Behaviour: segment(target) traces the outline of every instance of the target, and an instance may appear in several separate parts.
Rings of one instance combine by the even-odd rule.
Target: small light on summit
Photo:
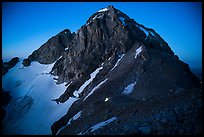
[[[106,97],[104,101],[106,102],[110,99]]]

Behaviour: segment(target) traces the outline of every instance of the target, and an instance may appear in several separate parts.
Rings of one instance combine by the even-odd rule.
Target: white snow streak
[[[79,112],[72,117],[68,122],[66,126],[61,127],[60,129],[56,134],[56,135],[67,126],[71,124],[71,122],[77,119],[81,116],[81,112],[83,111],[81,111]]]
[[[53,76],[49,74],[54,64],[46,65],[41,64],[37,62],[31,62],[31,67],[23,67],[22,60],[12,68],[2,78],[2,86],[4,90],[9,91],[12,98],[11,102],[7,106],[6,110],[8,114],[3,122],[5,127],[4,130],[4,134],[29,134],[34,135],[41,134],[51,134],[50,128],[53,123],[60,118],[67,112],[70,107],[77,99],[71,97],[64,103],[58,104],[50,99],[54,98],[58,98],[62,94],[63,94],[66,89],[66,83],[60,84],[55,84],[54,79],[53,81]],[[23,104],[24,104],[30,107],[18,107]],[[18,86],[16,86],[17,80],[18,82]]]
[[[118,60],[114,66],[111,70],[112,71],[118,64],[123,57],[124,55],[123,53],[122,55]]]
[[[104,14],[103,14],[99,16],[97,15],[99,14],[95,15],[95,18],[94,16],[93,20],[97,18],[99,18],[99,19],[103,17]]]
[[[97,129],[102,128],[104,126],[114,121],[114,120],[116,120],[117,118],[116,117],[113,117],[105,121],[101,122],[91,127],[87,130],[85,132],[80,132],[80,133],[78,133],[78,135],[83,135],[90,131],[90,132],[93,132],[96,131]],[[90,130],[91,130],[91,131]]]
[[[93,20],[97,19],[95,18],[99,18],[99,19],[103,17],[104,15],[105,14],[100,15],[99,14],[95,15],[92,19],[92,21],[91,19],[88,23],[87,22],[85,26],[88,26],[91,22],[92,24]]]
[[[54,66],[55,62],[56,62],[62,58],[62,56],[59,57],[57,60],[53,63],[53,66],[51,68],[52,69],[53,66]],[[51,71],[51,70],[50,71]]]
[[[126,87],[125,88],[123,92],[123,94],[128,94],[132,93],[134,87],[136,83],[136,82],[129,85]]]
[[[142,51],[142,47],[138,47],[140,48],[136,49],[135,54],[135,58],[137,58],[137,57]]]
[[[139,27],[140,29],[141,30],[145,33],[146,37],[150,34],[149,33],[145,28],[141,27]]]
[[[90,128],[91,130],[91,132],[93,132],[98,129],[112,122],[118,118],[115,117],[113,117],[105,121],[99,123],[95,125]]]
[[[78,119],[81,115],[81,112],[83,111],[81,111],[76,114],[68,121],[68,125],[71,124],[71,121],[74,120]]]
[[[86,86],[90,84],[91,82],[95,77],[98,73],[103,67],[99,67],[101,68],[97,68],[94,72],[90,74],[91,78],[84,83],[77,91],[74,91],[73,95],[77,97],[79,97],[79,94],[84,90]]]
[[[155,36],[155,34],[151,31],[148,32],[153,36]]]
[[[147,38],[145,38],[146,40],[149,35],[150,34],[155,37],[155,34],[151,31],[146,30],[145,28],[136,24],[137,27],[139,27],[139,29],[143,31],[145,33],[146,37]],[[151,37],[150,36],[150,38],[151,38]]]
[[[97,89],[104,83],[108,80],[108,78],[106,79],[100,83],[95,87],[93,88],[91,92],[89,92],[89,94],[83,99],[86,100],[86,98],[88,98],[92,93],[93,95],[93,92]]]
[[[100,10],[97,12],[101,12],[108,11],[110,9],[104,8]]]

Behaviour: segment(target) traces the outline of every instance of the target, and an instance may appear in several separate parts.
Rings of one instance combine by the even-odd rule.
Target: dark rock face
[[[24,59],[22,64],[26,67],[29,66],[30,66],[31,61],[28,59]]]
[[[52,70],[52,74],[59,76],[58,81],[61,82],[67,81],[68,83],[72,81],[71,85],[59,99],[62,102],[66,101],[72,94],[78,88],[88,79],[89,74],[99,67],[100,63],[106,62],[110,65],[104,73],[108,73],[111,67],[116,63],[120,55],[127,53],[132,46],[136,46],[139,42],[144,44],[144,49],[152,48],[156,51],[164,52],[170,56],[175,54],[171,50],[168,45],[154,30],[146,28],[136,22],[120,11],[112,7],[108,7],[108,11],[102,12],[98,12],[94,14],[87,20],[86,24],[81,27],[73,39],[73,45],[69,47],[69,49],[65,51],[65,53],[61,59],[57,61]],[[145,32],[139,28],[145,29],[149,31],[150,35],[146,36]],[[124,18],[125,24],[121,20],[121,18]],[[163,45],[162,47],[159,45]]]
[[[45,64],[56,62],[50,73],[58,76],[58,83],[67,82],[69,85],[64,93],[58,98],[54,100],[58,103],[63,103],[71,97],[75,97],[74,92],[78,90],[92,77],[91,74],[100,67],[101,69],[89,84],[83,90],[79,95],[78,100],[72,104],[67,113],[53,124],[51,128],[53,134],[57,134],[60,129],[59,134],[84,134],[113,135],[136,134],[161,134],[165,135],[186,134],[191,135],[200,134],[202,129],[201,110],[202,105],[201,92],[202,88],[199,79],[193,75],[188,65],[180,60],[174,53],[166,42],[152,29],[147,28],[130,18],[125,14],[111,6],[101,11],[94,13],[80,29],[74,34],[68,33],[70,37],[61,38],[63,42],[59,42],[59,36],[65,36],[63,32],[52,38],[40,48],[32,53],[25,62],[29,65],[30,62],[35,60]],[[117,119],[109,123],[105,122],[105,126],[93,131],[94,125],[115,117]],[[81,110],[81,116],[67,125],[68,121],[70,120]],[[64,129],[60,130],[64,125]]]
[[[2,76],[6,74],[10,68],[14,67],[19,61],[19,58],[17,57],[12,58],[9,62],[3,62],[3,59],[2,62]]]
[[[12,97],[9,95],[9,92],[5,91],[2,89],[1,96],[1,109],[2,115],[2,119],[4,119],[6,115],[6,111],[2,108],[8,105],[11,100]]]
[[[51,38],[44,44],[38,49],[33,52],[27,59],[24,59],[23,64],[25,66],[29,66],[32,61],[37,61],[42,64],[50,64],[55,62],[59,57],[63,55],[65,48],[69,48],[69,47],[72,42],[73,37],[75,34],[70,32],[70,30],[66,29],[65,30],[61,32],[55,36]]]
[[[9,92],[5,91],[2,89],[2,93],[1,96],[2,94],[1,98],[1,102],[2,106],[6,106],[10,101],[11,99],[11,95],[10,97]]]

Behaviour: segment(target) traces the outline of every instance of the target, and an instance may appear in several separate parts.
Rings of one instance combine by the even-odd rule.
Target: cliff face
[[[166,42],[152,29],[150,29],[138,23],[119,10],[109,5],[108,7],[100,10],[92,15],[82,27],[75,34],[66,29],[50,39],[38,49],[31,54],[28,58],[23,61],[23,66],[29,66],[31,62],[36,61],[42,64],[54,64],[49,74],[54,75],[58,84],[66,82],[66,89],[59,97],[51,99],[58,104],[63,103],[72,102],[66,114],[51,125],[52,134],[147,134],[197,134],[201,133],[202,126],[201,119],[201,108],[202,104],[201,93],[201,86],[200,81],[197,77],[193,75],[188,65],[180,60],[174,53]]]
[[[64,30],[55,36],[54,36],[51,38],[38,49],[33,52],[27,59],[24,59],[23,64],[25,66],[29,66],[32,61],[37,61],[42,64],[49,64],[53,63],[62,55],[63,55],[65,48],[67,48],[71,45],[73,37],[75,34],[70,32],[70,30],[66,29]]]

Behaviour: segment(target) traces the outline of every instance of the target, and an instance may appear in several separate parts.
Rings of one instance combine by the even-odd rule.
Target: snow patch
[[[125,94],[129,94],[132,93],[134,87],[136,83],[135,81],[134,83],[132,83],[126,87],[125,88],[123,92],[121,93]]]
[[[84,26],[87,26],[91,23],[93,22],[91,21],[85,24],[87,25]]]
[[[90,74],[91,78],[86,81],[78,90],[74,91],[73,95],[77,97],[79,97],[79,94],[84,90],[86,86],[90,84],[91,82],[96,76],[103,67],[98,67],[100,68],[97,68],[94,72]]]
[[[115,117],[113,117],[105,121],[99,123],[95,125],[90,128],[91,130],[91,132],[93,132],[98,129],[112,122],[118,118]]]
[[[58,79],[58,76],[57,75],[52,77],[55,79]]]
[[[151,36],[156,37],[154,32],[146,30],[145,28],[136,24],[137,27],[144,32],[146,36],[145,41],[149,35],[150,36],[151,33]],[[151,37],[150,38],[151,40]]]
[[[122,58],[123,58],[124,54],[122,54],[114,66],[111,70],[111,71],[116,67],[117,67],[118,64]]]
[[[99,18],[99,19],[103,17],[104,14],[103,14],[99,16],[97,15],[99,14],[95,15],[95,18],[94,16],[93,20],[97,18]]]
[[[113,117],[107,120],[94,125],[95,126],[90,127],[89,129],[84,132],[82,130],[79,134],[78,132],[78,135],[83,135],[87,133],[88,131],[92,132],[96,131],[97,129],[101,128],[110,123],[117,119],[116,117]],[[92,131],[90,131],[90,130],[91,130]]]
[[[105,102],[109,101],[110,98],[106,97],[104,101]]]
[[[68,46],[67,48],[64,49],[67,50],[68,50]]]
[[[87,22],[85,26],[88,26],[91,22],[92,24],[93,20],[97,19],[95,18],[99,18],[99,19],[103,17],[104,15],[105,14],[100,15],[99,14],[95,15],[92,19],[92,21],[91,19],[88,23]]]
[[[155,34],[151,31],[149,31],[150,34],[155,37]]]
[[[56,135],[67,126],[71,124],[71,122],[77,119],[81,116],[81,112],[83,111],[81,111],[79,112],[72,117],[68,122],[66,126],[64,126],[61,128],[60,129],[56,134]]]
[[[108,11],[110,9],[104,8],[100,10],[97,12],[101,12]]]
[[[108,78],[106,79],[100,83],[95,87],[93,88],[91,92],[89,92],[89,94],[83,99],[86,100],[86,98],[88,98],[92,93],[93,95],[93,92],[97,89],[104,83],[108,80]]]
[[[139,26],[140,30],[141,30],[145,33],[146,37],[150,34],[149,33],[145,28]]]
[[[54,62],[52,68],[54,66],[55,62],[56,62],[62,58],[62,56],[61,56]],[[50,69],[50,71],[51,71],[51,70]]]
[[[76,114],[68,121],[68,125],[71,124],[71,121],[74,120],[78,119],[81,115],[81,112],[83,111],[81,111]]]
[[[120,20],[125,27],[126,25],[125,18],[121,17],[119,17]]]
[[[142,51],[142,47],[138,47],[140,48],[136,49],[135,54],[135,58],[137,58],[137,57]]]

